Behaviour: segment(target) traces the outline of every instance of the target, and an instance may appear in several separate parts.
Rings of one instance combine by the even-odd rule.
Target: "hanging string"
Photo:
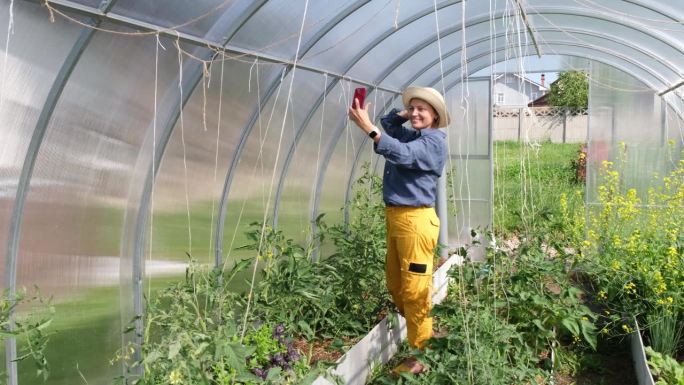
[[[9,9],[9,19],[6,39],[4,56],[3,65],[0,82],[0,107],[2,107],[4,96],[5,84],[7,72],[8,62],[8,55],[11,36],[14,32],[14,14],[13,12],[14,0],[10,0]]]
[[[400,0],[395,0],[395,4],[394,21],[393,25],[395,30],[398,29],[398,22],[400,10]]]
[[[214,188],[216,187],[217,177],[218,161],[220,138],[220,134],[222,111],[222,102],[224,78],[224,61],[221,61],[219,87],[219,96],[217,116],[216,142],[215,155],[215,163],[213,181]],[[209,252],[211,256],[211,253],[214,242],[214,218],[216,197],[212,193],[212,203],[210,227]]]
[[[184,175],[184,179],[185,195],[187,216],[188,238],[188,253],[192,256],[192,242],[191,219],[189,193],[187,165],[186,147],[184,131],[183,97],[183,61],[180,48],[180,41],[176,39],[175,44],[178,50],[179,82],[178,81],[179,95],[179,107],[180,117],[181,137],[183,157]]]
[[[323,129],[325,118],[326,97],[327,93],[328,78],[328,74],[324,73],[323,95],[322,110],[322,115],[320,119],[320,125],[318,147],[317,152],[316,169],[314,181],[317,181],[319,176],[320,162],[321,146],[323,134]],[[311,190],[311,197],[315,192],[316,188],[316,184],[313,182]],[[312,238],[313,240],[313,233]]]
[[[297,64],[304,28],[309,1],[310,0],[306,0],[303,13],[299,37],[293,66],[284,114],[277,151],[271,178],[270,188],[263,219],[258,249],[260,255],[262,251],[267,217],[269,211],[276,173],[282,145],[282,140],[284,132],[287,115],[292,95]],[[255,261],[247,301],[242,328],[240,342],[243,341],[246,331],[246,326],[252,300],[254,284],[256,276],[256,272],[258,265],[258,257]]]
[[[204,132],[208,131],[207,130],[206,111],[206,104],[207,98],[206,93],[208,86],[208,82],[210,79],[209,63],[205,61],[202,64],[202,76],[203,106],[202,110],[203,128]]]
[[[163,33],[174,33],[179,36],[178,30],[195,23],[212,15],[234,0],[226,0],[212,9],[196,17],[177,25],[166,27],[156,26],[158,29],[150,31],[144,31],[128,32],[117,30],[104,28],[83,22],[54,7],[50,4],[50,0],[41,0],[41,5],[47,8],[49,15],[49,20],[54,23],[55,19],[55,14],[70,22],[85,28],[93,29],[99,32],[125,36],[140,37],[148,36]],[[245,57],[254,56],[250,53],[230,55],[226,54],[223,50],[208,46],[206,48],[221,54],[222,60],[231,60],[251,63],[251,60],[241,60]],[[336,15],[342,11],[344,4],[332,10],[329,14],[325,15],[306,26],[305,30],[310,31],[320,24],[330,19],[332,15]],[[257,51],[265,51],[271,48],[276,47],[297,36],[296,31],[280,39],[259,48]],[[196,60],[202,62],[207,61],[190,54],[185,51],[181,50],[183,54]],[[277,65],[281,63],[262,62],[261,65]]]
[[[567,31],[553,22],[533,7],[534,6],[526,6],[535,12],[535,16],[542,19],[550,25],[557,31],[560,32],[574,40],[588,46],[593,46],[595,43],[588,42]],[[587,78],[590,82],[612,90],[626,92],[635,92],[635,93],[647,91],[653,91],[653,89],[649,87],[639,88],[641,87],[624,88],[603,82],[592,77],[590,73],[587,73]],[[560,56],[563,56],[552,48],[552,44],[547,42],[541,34],[538,36],[541,42],[545,43],[545,50]],[[579,68],[568,64],[568,68],[572,70],[586,72],[585,69]]]
[[[159,35],[155,35],[155,67],[154,82],[153,105],[153,118],[152,129],[153,133],[152,142],[152,181],[150,199],[150,209],[149,213],[150,219],[149,242],[149,262],[151,263],[153,259],[153,246],[154,212],[155,202],[154,198],[155,194],[156,176],[156,133],[157,125],[158,103],[158,78],[159,56],[159,48],[160,46],[165,50],[159,39]],[[148,279],[148,298],[151,298],[152,278]]]
[[[213,14],[224,7],[234,0],[225,0],[215,7],[204,13],[185,22],[172,26],[166,28],[162,31],[130,32],[125,32],[114,30],[109,30],[101,27],[97,27],[83,22],[70,16],[51,5],[49,0],[42,0],[41,5],[47,8],[50,14],[50,21],[54,23],[54,13],[76,24],[102,32],[121,35],[138,36],[147,36],[159,34],[160,32],[167,31],[176,31],[179,29],[195,23]]]

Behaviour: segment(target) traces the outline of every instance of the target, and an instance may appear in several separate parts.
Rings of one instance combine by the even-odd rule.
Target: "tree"
[[[548,102],[551,106],[574,108],[574,109],[587,108],[588,104],[588,73],[581,71],[570,71],[560,73],[558,79],[552,83],[549,92]]]

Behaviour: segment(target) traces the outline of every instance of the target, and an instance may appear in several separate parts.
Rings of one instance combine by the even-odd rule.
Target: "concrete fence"
[[[525,107],[523,108],[495,108],[493,115],[493,137],[494,141],[506,140],[520,141],[524,142],[550,140],[555,143],[577,143],[586,142],[588,126],[588,115],[586,109],[575,110],[555,107]]]

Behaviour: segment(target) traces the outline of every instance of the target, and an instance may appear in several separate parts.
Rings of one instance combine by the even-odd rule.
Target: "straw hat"
[[[439,117],[437,128],[445,127],[450,123],[450,119],[443,96],[435,89],[428,87],[408,87],[403,93],[402,97],[404,106],[408,109],[411,100],[415,98],[423,100],[432,106],[437,113]]]

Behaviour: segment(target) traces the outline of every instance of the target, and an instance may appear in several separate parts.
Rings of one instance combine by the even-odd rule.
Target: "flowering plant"
[[[681,315],[684,308],[684,275],[681,268],[684,263],[684,234],[681,230],[684,226],[684,159],[678,161],[665,177],[655,177],[651,186],[645,191],[625,187],[624,162],[619,158],[616,164],[604,160],[600,172],[601,184],[598,188],[598,205],[589,208],[586,225],[586,239],[582,244],[580,261],[591,276],[596,286],[596,298],[603,306],[603,316],[607,322],[602,332],[611,335],[632,332],[632,327],[622,319],[627,315],[633,315],[645,320],[647,315],[655,313]]]

